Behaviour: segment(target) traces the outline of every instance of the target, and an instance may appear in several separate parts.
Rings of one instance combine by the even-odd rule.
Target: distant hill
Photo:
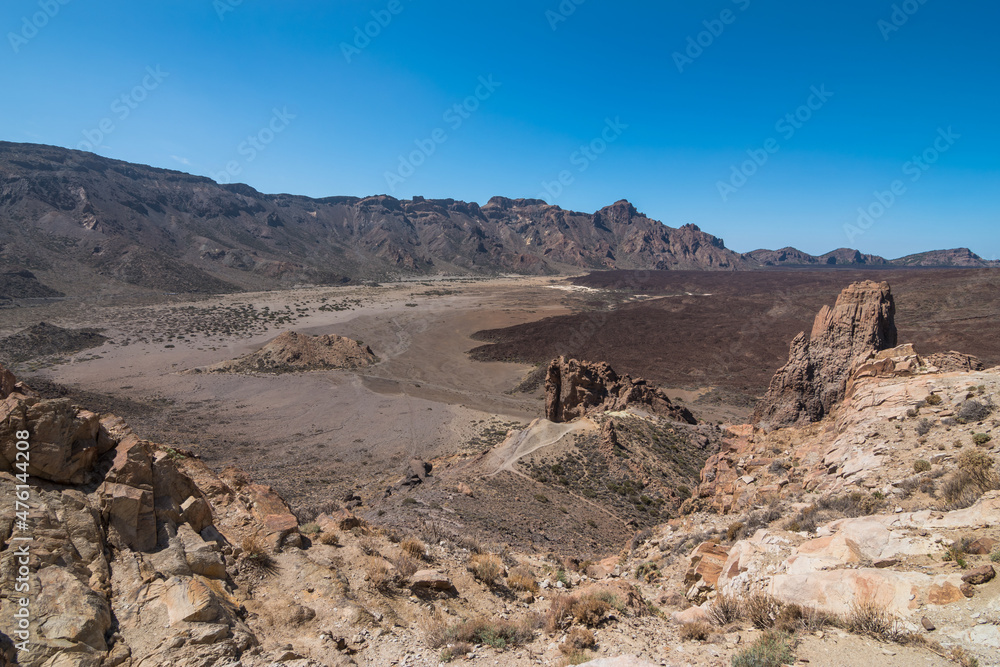
[[[932,268],[936,267],[969,268],[985,268],[1000,267],[1000,261],[986,260],[966,248],[929,251],[891,260],[876,255],[864,254],[857,250],[846,248],[842,248],[820,255],[812,255],[790,247],[777,250],[758,249],[744,254],[764,267],[797,266],[886,267],[909,267]]]
[[[204,177],[104,158],[90,153],[42,145],[0,142],[0,260],[3,272],[0,299],[140,291],[197,293],[280,288],[300,284],[335,284],[442,273],[496,274],[513,273],[541,275],[604,269],[697,270],[736,271],[788,265],[873,264],[886,261],[854,250],[838,250],[816,259],[793,249],[739,254],[725,247],[724,241],[689,224],[674,229],[644,215],[624,199],[592,214],[565,210],[536,199],[491,198],[485,205],[448,199],[398,200],[389,196],[312,198],[287,194],[265,195],[244,184],[221,185]],[[933,253],[912,265],[927,266]],[[957,254],[948,266],[960,266]]]

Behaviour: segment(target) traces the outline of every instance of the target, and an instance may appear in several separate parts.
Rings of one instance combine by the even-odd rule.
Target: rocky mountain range
[[[4,263],[0,299],[33,298],[100,292],[119,293],[145,289],[163,292],[214,292],[280,288],[302,283],[325,284],[439,273],[494,274],[498,273],[545,274],[595,269],[744,270],[790,265],[817,265],[993,266],[966,249],[931,253],[891,261],[850,250],[839,250],[817,257],[791,249],[740,254],[727,248],[722,240],[688,224],[675,229],[645,216],[624,200],[591,214],[565,210],[536,199],[491,198],[485,205],[448,199],[398,200],[389,196],[312,198],[288,194],[263,194],[244,184],[222,185],[204,177],[104,158],[90,153],[49,146],[0,142],[0,261]]]

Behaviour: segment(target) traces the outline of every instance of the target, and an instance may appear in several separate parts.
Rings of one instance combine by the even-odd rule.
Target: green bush
[[[990,442],[992,438],[989,434],[983,433],[975,433],[973,436],[973,443],[978,446],[983,446]]]
[[[793,651],[792,637],[782,632],[768,631],[762,635],[747,648],[732,657],[732,667],[781,667],[781,665],[793,663],[795,659]]]
[[[931,469],[931,465],[929,461],[923,459],[919,459],[913,463],[913,468],[916,473],[920,473],[929,471]]]

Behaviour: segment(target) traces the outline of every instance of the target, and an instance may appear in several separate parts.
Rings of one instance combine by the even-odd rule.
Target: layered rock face
[[[894,321],[895,308],[889,284],[865,281],[852,284],[841,293],[832,309],[826,306],[818,313],[809,338],[802,331],[792,342],[788,362],[773,377],[767,394],[755,411],[752,420],[756,424],[774,428],[805,422],[820,421],[843,396],[851,370],[861,357],[897,346],[897,333]]]
[[[238,547],[241,538],[253,533],[273,547],[299,540],[297,521],[282,500],[268,487],[238,483],[239,492],[189,454],[139,439],[119,417],[95,414],[72,405],[65,399],[41,400],[0,367],[0,503],[13,509],[17,499],[31,507],[22,521],[6,513],[0,524],[0,579],[4,591],[13,591],[16,580],[27,584],[32,620],[29,650],[20,650],[17,664],[90,666],[150,663],[199,664],[232,663],[257,642],[235,597],[231,578],[239,572]],[[17,628],[18,599],[5,594],[0,602],[0,628]],[[28,431],[29,463],[18,457],[16,433]],[[25,578],[22,547],[27,543],[29,554]]]
[[[312,336],[289,331],[281,334],[260,349],[237,359],[220,363],[208,368],[208,372],[223,373],[241,373],[254,372],[277,373],[315,370],[352,369],[370,366],[378,359],[369,347],[351,339],[335,335]]]
[[[617,411],[632,407],[637,407],[661,416],[695,425],[696,420],[686,408],[674,405],[662,390],[651,385],[641,378],[633,379],[628,375],[620,376],[605,362],[593,363],[560,357],[550,363],[546,377],[546,418],[554,423],[564,422],[594,412]]]

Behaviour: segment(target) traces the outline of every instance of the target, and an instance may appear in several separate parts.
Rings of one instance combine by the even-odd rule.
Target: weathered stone
[[[702,542],[691,554],[691,565],[685,577],[685,586],[691,586],[701,580],[711,588],[715,588],[720,574],[729,554],[729,550],[714,542]]]
[[[156,519],[153,504],[153,492],[117,483],[105,483],[101,488],[102,514],[108,527],[108,542],[119,548],[127,548],[140,552],[152,551],[157,545]]]
[[[641,379],[632,379],[629,375],[619,376],[606,362],[592,363],[559,357],[551,362],[547,371],[545,386],[546,392],[546,418],[553,422],[566,422],[593,412],[618,411],[631,406],[641,408],[668,418],[693,424],[697,421],[686,408],[674,405],[664,392]]]
[[[816,318],[809,338],[802,331],[792,342],[788,362],[774,376],[766,396],[753,414],[752,422],[774,428],[801,422],[820,421],[843,397],[851,370],[860,357],[894,347],[898,339],[894,319],[895,308],[889,284],[869,281],[852,284],[841,293],[832,309],[825,305]]]
[[[966,553],[973,555],[987,555],[992,553],[997,544],[996,540],[986,537],[975,539],[966,549]]]
[[[710,617],[707,611],[703,608],[699,606],[692,606],[685,610],[676,612],[671,615],[671,619],[676,623],[681,625],[698,622],[710,623]]]
[[[172,577],[163,583],[163,591],[160,597],[167,609],[168,617],[171,624],[182,622],[212,622],[219,618],[221,610],[218,600],[210,588],[203,583],[197,578],[189,578]]]
[[[51,566],[40,569],[37,575],[39,586],[35,609],[39,623],[39,632],[47,642],[67,641],[73,644],[83,644],[98,651],[106,651],[105,635],[111,626],[111,614],[108,600],[89,589],[87,585],[64,568]]]
[[[962,581],[974,585],[979,585],[984,584],[992,580],[996,575],[994,568],[990,565],[983,565],[968,572],[962,575]]]
[[[415,572],[409,579],[409,585],[412,590],[433,590],[444,591],[451,590],[453,586],[452,582],[443,574],[440,571],[432,569],[426,569]]]
[[[17,456],[15,432],[26,429],[30,433],[31,453],[28,471],[31,476],[64,484],[81,484],[85,479],[85,474],[91,470],[98,454],[97,437],[99,422],[95,414],[87,411],[77,411],[67,399],[40,400],[27,398],[15,393],[5,400],[4,418],[0,423],[0,455],[3,470],[11,470]]]

